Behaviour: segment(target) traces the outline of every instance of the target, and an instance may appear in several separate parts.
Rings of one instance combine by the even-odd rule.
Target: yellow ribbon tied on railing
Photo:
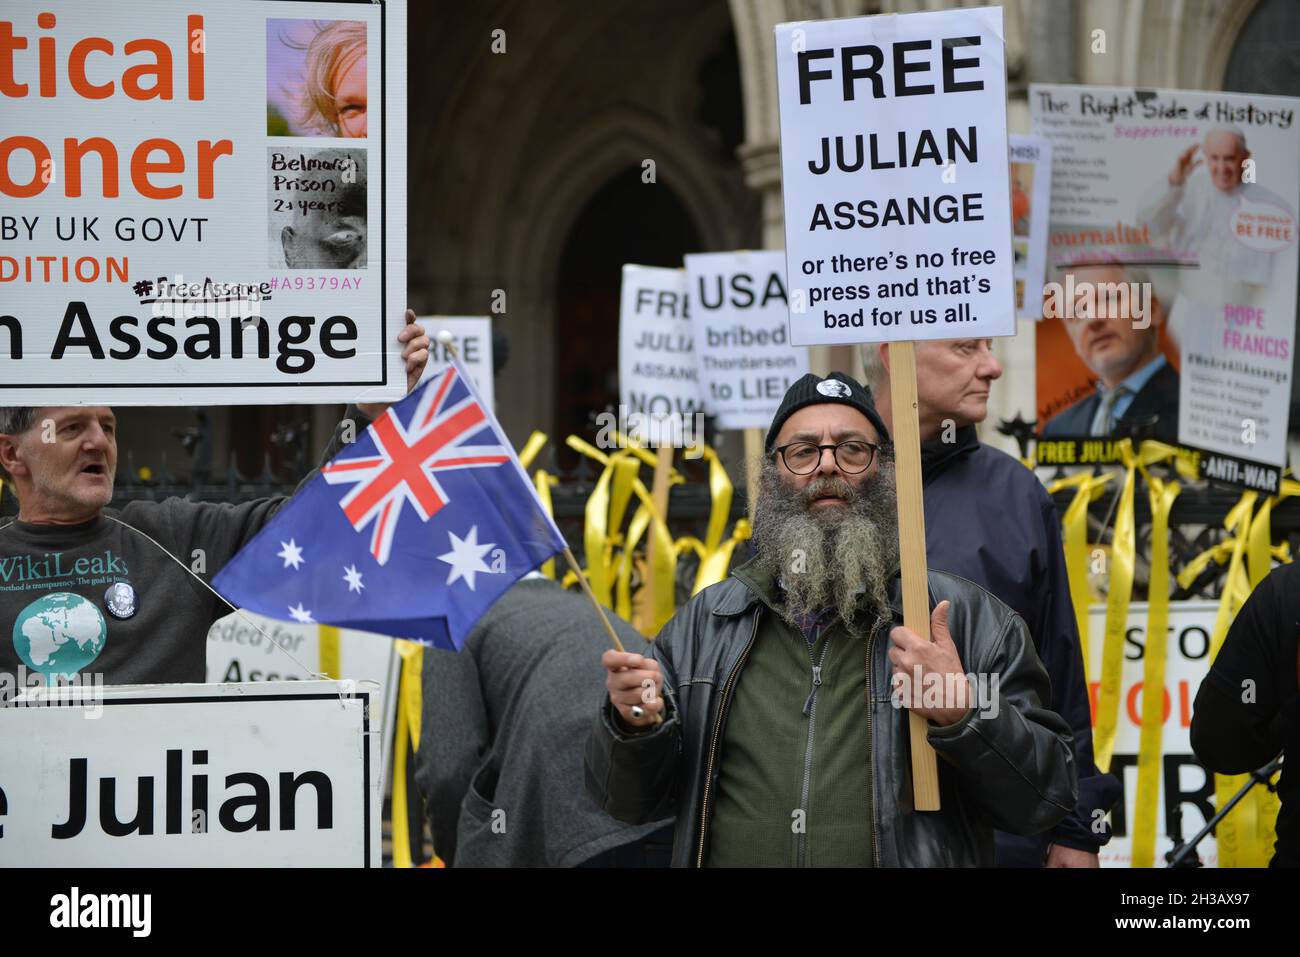
[[[1165,686],[1170,592],[1168,534],[1169,514],[1181,489],[1176,481],[1165,482],[1147,473],[1146,478],[1152,516],[1151,561],[1148,591],[1148,613],[1143,680],[1141,724],[1138,754],[1138,772],[1132,844],[1131,867],[1154,867],[1161,772],[1162,738],[1165,717]]]
[[[614,497],[608,490],[609,479],[615,469],[627,468],[632,474],[637,468],[636,460],[654,462],[656,457],[632,444],[609,457],[575,435],[565,440],[571,448],[605,465],[606,469],[588,501],[584,532],[587,572],[593,590],[603,606],[610,607],[613,576],[623,570],[623,564],[614,560],[612,542],[621,541],[621,534],[611,529],[608,520]],[[648,635],[655,635],[675,612],[675,588],[676,554],[665,518],[655,506],[652,497],[642,481],[630,473],[628,477],[631,490],[641,502],[640,511],[646,512],[653,542],[654,564],[647,572],[653,581],[654,606],[650,611],[650,619],[644,631]],[[674,469],[669,480],[674,484],[685,480]],[[627,555],[631,550],[625,545],[622,552]],[[637,525],[637,515],[633,516],[633,526]],[[570,576],[565,577],[566,586],[571,580]],[[630,564],[626,571],[630,577]],[[602,589],[596,588],[598,580]]]
[[[1149,480],[1148,466],[1171,460],[1181,474],[1191,474],[1192,465],[1182,460],[1174,446],[1154,441],[1144,441],[1135,452],[1129,439],[1125,439],[1116,444],[1126,474],[1116,510],[1111,552],[1111,561],[1094,736],[1094,753],[1097,767],[1105,774],[1109,771],[1118,725],[1123,665],[1123,647],[1132,595],[1136,553],[1136,538],[1134,502],[1138,470]],[[1167,547],[1167,512],[1165,518]],[[1167,563],[1167,553],[1162,557]]]
[[[1197,556],[1184,567],[1177,580],[1184,587],[1189,587],[1210,562],[1227,565],[1220,602],[1211,636],[1209,659],[1211,666],[1237,612],[1248,596],[1251,589],[1245,559],[1252,514],[1259,493],[1247,490],[1225,518],[1223,524],[1230,534],[1228,538]],[[1253,852],[1257,823],[1257,803],[1248,796],[1216,828],[1216,840],[1220,867],[1253,866],[1247,861],[1256,856]],[[1215,780],[1216,807],[1223,807],[1247,779],[1246,775],[1216,775]]]
[[[706,553],[700,564],[691,595],[697,594],[705,588],[726,578],[736,546],[752,537],[752,528],[748,518],[740,517],[735,523],[732,536],[715,549]]]
[[[542,432],[534,430],[518,454],[519,461],[523,469],[527,471],[538,453],[547,441],[547,436]]]
[[[1087,523],[1089,505],[1100,495],[1105,486],[1118,473],[1108,473],[1096,476],[1086,473],[1080,473],[1048,484],[1047,489],[1050,494],[1069,488],[1075,488],[1076,492],[1062,519],[1064,549],[1066,558],[1067,574],[1085,670],[1085,681],[1090,680],[1088,674],[1092,667],[1090,660],[1089,615],[1091,592],[1089,585]]]
[[[1125,477],[1115,514],[1110,561],[1110,570],[1094,733],[1095,764],[1102,773],[1108,773],[1117,731],[1122,680],[1123,644],[1132,593],[1136,547],[1134,501],[1138,457],[1132,450],[1130,440],[1122,440],[1118,447],[1125,470]]]
[[[554,514],[551,490],[554,486],[559,484],[559,480],[542,469],[538,469],[535,473],[534,480],[538,496],[547,515],[554,519]],[[545,560],[541,567],[541,573],[546,577],[552,580],[556,579],[556,565],[555,558]]]
[[[333,680],[338,680],[341,676],[341,667],[340,663],[341,653],[340,647],[341,643],[340,628],[323,624],[318,626],[319,664],[320,673]]]
[[[394,868],[408,868],[413,866],[408,813],[407,773],[407,752],[408,742],[412,751],[418,752],[421,732],[422,702],[422,673],[423,645],[417,642],[398,639],[394,642],[401,661],[399,683],[399,706],[396,717],[396,731],[393,756],[392,801],[391,816],[393,859]]]

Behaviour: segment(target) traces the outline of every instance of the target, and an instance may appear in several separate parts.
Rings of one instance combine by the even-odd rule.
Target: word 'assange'
[[[812,104],[814,82],[839,80],[832,87],[844,103],[856,101],[863,88],[872,99],[983,91],[985,83],[978,79],[958,79],[958,72],[979,68],[979,56],[958,56],[958,50],[980,46],[979,36],[945,38],[939,41],[937,66],[933,61],[935,48],[932,40],[898,41],[887,48],[869,44],[803,51],[798,54],[798,80],[801,106]],[[807,168],[816,176],[832,172],[856,173],[931,165],[952,166],[961,158],[971,164],[978,162],[977,128],[971,124],[963,130],[950,126],[944,130],[894,131],[892,135],[875,132],[821,137]],[[983,220],[982,193],[886,199],[883,205],[872,199],[815,205],[811,219],[810,230],[868,228],[921,223]],[[823,68],[813,68],[820,61],[831,61]]]

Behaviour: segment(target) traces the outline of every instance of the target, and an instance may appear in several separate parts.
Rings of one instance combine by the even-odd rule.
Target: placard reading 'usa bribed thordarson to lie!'
[[[0,405],[262,403],[396,400],[406,391],[397,337],[405,308],[406,0],[378,3],[187,0],[5,0],[0,19]]]
[[[767,429],[789,387],[809,370],[808,349],[790,346],[784,252],[776,250],[743,251],[685,255],[694,342],[699,343],[698,362],[701,395],[707,412],[716,417],[719,429]]]
[[[775,27],[792,345],[1014,335],[1015,317],[1005,103],[1005,72],[1001,9],[980,9],[781,24]]]

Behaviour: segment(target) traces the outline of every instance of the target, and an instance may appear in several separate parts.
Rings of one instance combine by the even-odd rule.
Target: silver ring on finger
[[[636,719],[640,719],[644,717],[645,713],[644,709],[639,705],[633,705],[630,710],[632,717]]]

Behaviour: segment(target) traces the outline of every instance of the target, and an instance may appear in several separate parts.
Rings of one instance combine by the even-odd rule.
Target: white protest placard
[[[452,335],[452,343],[481,396],[495,412],[494,367],[491,321],[488,317],[459,317],[434,315],[418,317],[431,341],[429,361],[422,377],[421,382],[441,372],[450,362],[449,354],[437,337],[444,330]]]
[[[403,324],[406,281],[406,0],[363,5],[339,0],[160,3],[149,0],[13,0],[4,6],[5,26],[14,36],[0,71],[0,404],[180,405],[397,400],[407,389],[397,336]]]
[[[323,631],[330,626],[279,621],[242,609],[214,622],[209,631],[206,655],[206,681],[227,683],[305,680],[328,672]],[[386,774],[390,764],[387,743],[393,741],[400,660],[393,640],[389,636],[338,628],[336,655],[337,674],[330,670],[329,677],[356,683],[371,682],[376,687],[382,714],[380,725],[384,745],[381,749]]]
[[[1165,855],[1172,847],[1170,810],[1181,805],[1183,839],[1191,839],[1215,813],[1214,779],[1194,755],[1190,741],[1192,705],[1209,665],[1209,648],[1218,606],[1214,601],[1170,602],[1164,688],[1164,720],[1162,728],[1155,867],[1165,867]],[[1137,768],[1143,701],[1148,604],[1136,601],[1129,606],[1120,692],[1119,716],[1110,771],[1122,784],[1121,798],[1110,814],[1112,837],[1099,853],[1101,866],[1131,867],[1137,792]],[[1095,714],[1104,645],[1106,606],[1098,602],[1089,609],[1089,674],[1095,677],[1089,689]],[[1210,834],[1197,846],[1200,859],[1207,867],[1219,864],[1214,834]]]
[[[775,27],[792,344],[803,345],[1014,335],[1015,328],[1006,124],[1005,71],[1001,8],[990,7],[903,15],[789,23]]]
[[[152,685],[107,687],[81,704],[68,688],[43,689],[37,702],[25,696],[0,713],[0,866],[90,867],[189,866],[380,866],[380,746],[369,691],[337,682],[304,681],[209,685]]]
[[[1042,290],[1045,279],[1052,172],[1050,141],[1042,137],[1013,134],[1009,137],[1014,268],[1017,314],[1022,319],[1038,320],[1042,318]]]
[[[692,432],[694,415],[704,410],[699,388],[693,329],[690,320],[686,274],[684,270],[624,264],[623,268],[620,305],[619,398],[626,411],[627,428],[622,430],[655,446],[684,444],[683,438]]]
[[[783,251],[742,251],[685,255],[695,342],[699,345],[700,392],[707,412],[716,418],[719,429],[768,429],[789,386],[809,371],[807,349],[789,344],[788,303],[785,281],[785,255]]]

